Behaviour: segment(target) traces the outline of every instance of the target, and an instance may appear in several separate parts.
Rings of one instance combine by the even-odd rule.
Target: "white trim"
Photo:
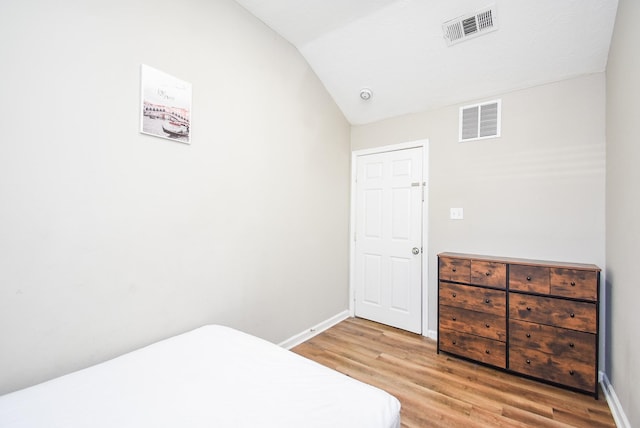
[[[432,337],[429,328],[429,308],[428,304],[429,286],[429,246],[428,233],[430,181],[429,180],[429,141],[427,139],[418,141],[422,143],[423,161],[423,191],[424,197],[422,215],[422,297],[422,335]]]
[[[410,142],[400,143],[396,144],[377,147],[373,148],[356,150],[357,151],[352,151],[352,166],[356,165],[354,162],[355,160],[354,155],[357,156],[395,151],[428,146],[428,139],[423,139]],[[354,172],[355,168],[352,168],[352,172]]]
[[[425,336],[436,341],[438,340],[437,331],[435,330],[427,330],[427,334],[423,336]]]
[[[429,269],[428,256],[428,221],[429,161],[429,139],[422,139],[415,141],[383,146],[374,148],[352,151],[351,176],[350,236],[349,234],[350,248],[349,300],[349,313],[351,317],[355,316],[355,243],[354,244],[356,209],[356,189],[357,159],[359,156],[389,152],[415,148],[422,148],[423,158],[423,177],[425,196],[422,213],[423,222],[422,227],[422,314],[422,335],[434,338],[438,336],[434,332],[428,330],[428,273]]]
[[[605,397],[611,411],[615,423],[618,428],[631,428],[631,425],[617,396],[605,372],[600,372],[601,384]]]
[[[322,322],[280,343],[279,346],[286,349],[290,349],[306,341],[350,317],[348,310],[345,310]]]

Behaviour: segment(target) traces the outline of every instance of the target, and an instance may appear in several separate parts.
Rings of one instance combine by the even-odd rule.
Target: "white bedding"
[[[396,428],[400,426],[400,404],[396,398],[381,390],[348,377],[268,342],[227,327],[211,325],[157,343],[106,362],[41,384],[0,397],[0,428],[45,427],[86,428],[165,427],[180,428],[203,427],[295,427]]]

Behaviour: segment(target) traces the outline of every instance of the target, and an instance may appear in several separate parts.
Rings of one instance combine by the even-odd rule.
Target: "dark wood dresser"
[[[454,253],[442,253],[438,255],[439,266],[438,309],[438,352],[442,351],[560,386],[598,396],[598,341],[600,269],[594,265],[533,260]]]

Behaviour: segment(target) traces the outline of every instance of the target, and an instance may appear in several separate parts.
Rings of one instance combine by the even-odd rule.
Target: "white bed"
[[[39,427],[91,428],[160,427],[184,428],[199,427],[295,427],[396,428],[400,426],[400,404],[396,398],[381,390],[353,379],[263,340],[227,327],[210,325],[154,344],[98,365],[0,397],[0,428]]]

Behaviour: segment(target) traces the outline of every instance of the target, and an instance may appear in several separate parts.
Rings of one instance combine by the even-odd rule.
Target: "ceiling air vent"
[[[501,100],[496,100],[485,103],[465,106],[460,108],[459,126],[459,141],[461,142],[491,138],[500,137],[501,125]]]
[[[442,25],[444,36],[448,46],[462,42],[471,38],[497,30],[496,10],[495,5],[476,12],[473,14],[464,15],[446,22]]]

